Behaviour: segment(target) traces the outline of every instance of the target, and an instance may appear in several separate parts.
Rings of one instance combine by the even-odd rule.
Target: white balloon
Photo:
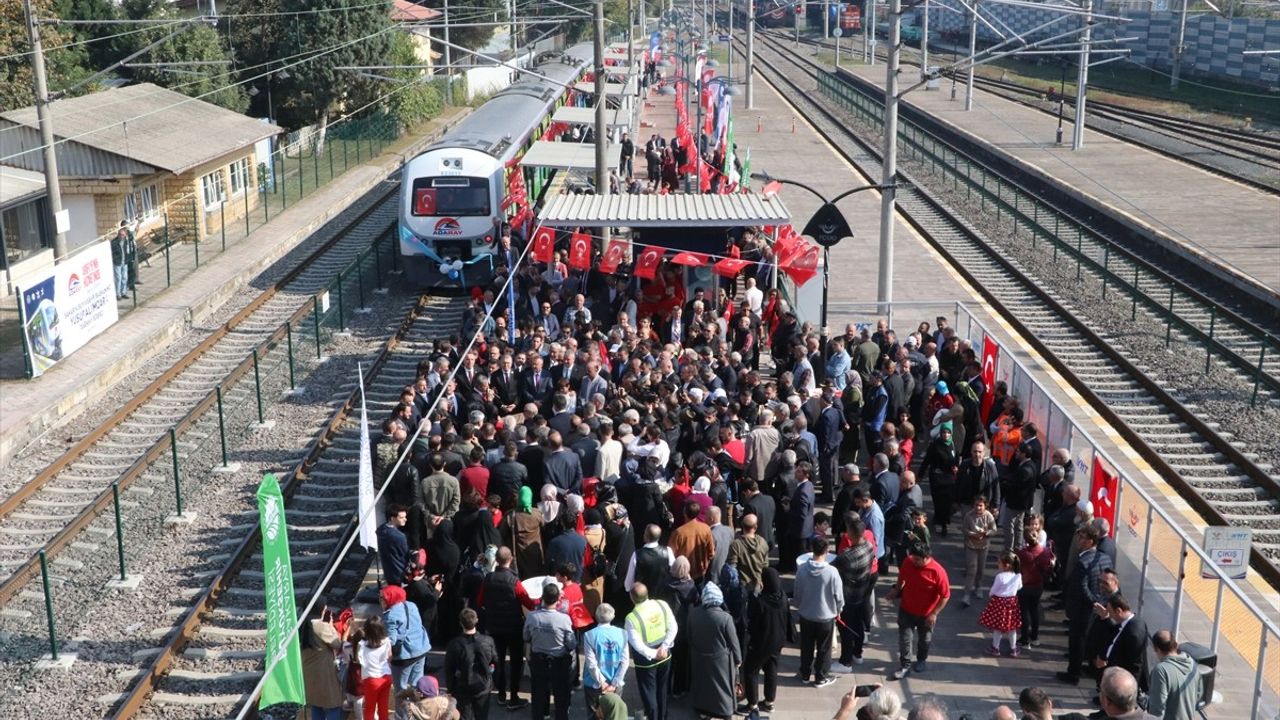
[[[447,275],[450,269],[450,263],[442,263],[439,267],[440,273]]]
[[[452,264],[452,268],[456,270],[461,270],[465,264],[460,260],[454,260]]]

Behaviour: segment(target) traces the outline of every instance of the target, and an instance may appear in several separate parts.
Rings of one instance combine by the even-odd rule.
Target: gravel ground
[[[220,308],[192,327],[165,350],[119,382],[97,401],[75,409],[63,422],[16,455],[0,473],[0,494],[8,495],[41,471],[123,405],[248,304],[263,290],[330,238],[354,217],[372,204],[379,194],[376,188],[314,233],[253,280],[249,285],[255,290],[236,293]]]
[[[54,567],[55,575],[74,576],[74,582],[55,590],[59,637],[68,638],[65,649],[79,654],[71,671],[35,671],[34,660],[48,649],[38,583],[31,588],[38,594],[10,606],[31,613],[29,618],[0,617],[0,687],[7,687],[6,702],[0,703],[0,718],[30,717],[25,708],[40,707],[55,716],[94,717],[108,715],[111,695],[122,692],[146,661],[133,654],[158,646],[193,598],[189,594],[203,588],[226,561],[226,556],[256,521],[255,491],[262,473],[285,473],[291,469],[337,407],[332,398],[344,383],[353,381],[357,361],[367,361],[401,322],[415,296],[395,287],[388,295],[373,295],[370,314],[356,315],[349,324],[350,336],[335,336],[326,351],[331,360],[319,366],[299,369],[298,378],[306,393],[268,405],[267,419],[276,421],[274,428],[256,431],[235,440],[232,461],[243,464],[236,473],[189,472],[184,479],[185,508],[199,513],[192,525],[166,530],[161,519],[174,510],[171,481],[142,483],[142,491],[128,494],[138,505],[125,510],[130,575],[143,575],[142,587],[135,591],[101,591],[102,585],[117,572],[115,543],[110,536],[85,536],[99,548],[74,553],[83,568]],[[218,462],[215,425],[213,442],[207,443],[184,464],[210,466]],[[263,396],[276,398],[285,387],[284,373],[275,373]],[[109,529],[109,515],[94,524]]]

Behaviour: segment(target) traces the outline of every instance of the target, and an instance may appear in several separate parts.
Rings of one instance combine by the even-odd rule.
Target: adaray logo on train
[[[300,651],[297,635],[293,632],[297,617],[287,530],[281,490],[274,474],[266,474],[257,492],[264,566],[265,604],[267,630],[265,656],[269,670],[260,698],[259,707],[263,708],[282,703],[304,704],[305,700]]]

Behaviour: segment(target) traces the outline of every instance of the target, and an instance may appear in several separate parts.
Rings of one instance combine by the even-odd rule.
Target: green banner
[[[282,703],[305,704],[300,651],[297,635],[293,632],[297,618],[284,504],[279,484],[274,474],[266,474],[257,492],[264,565],[265,603],[267,629],[266,646],[266,659],[269,672],[260,696],[259,708],[263,708]]]

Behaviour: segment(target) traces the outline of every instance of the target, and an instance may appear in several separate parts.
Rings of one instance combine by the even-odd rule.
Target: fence
[[[166,541],[166,534],[153,532],[157,526],[187,517],[188,500],[214,473],[235,471],[235,441],[266,422],[272,400],[298,387],[298,381],[324,357],[324,348],[378,288],[385,287],[390,274],[400,269],[394,230],[379,237],[319,292],[254,348],[212,392],[195,402],[188,413],[153,442],[124,473],[98,496],[94,513],[114,512],[112,527],[91,524],[84,529],[91,539],[116,539],[91,552],[73,578],[76,584],[106,580],[104,573],[113,572],[114,582],[129,583],[129,569]],[[59,651],[57,628],[84,617],[86,608],[71,599],[59,604],[59,586],[73,581],[57,575],[59,560],[47,562],[44,548],[0,587],[0,602],[15,595],[38,572],[42,575],[49,648],[56,661]],[[0,616],[0,629],[17,635],[31,632],[21,612]],[[78,532],[63,532],[47,545],[50,557],[77,538]]]
[[[1121,581],[1132,602],[1136,586],[1136,608],[1152,630],[1169,627],[1180,642],[1197,642],[1218,653],[1217,687],[1224,690],[1221,717],[1280,718],[1280,656],[1268,650],[1280,637],[1275,615],[1259,607],[1236,582],[1228,578],[1203,578],[1195,560],[1218,572],[1197,539],[1188,535],[1142,484],[1128,474],[1100,444],[1083,428],[1008,348],[1000,347],[996,377],[1008,384],[1010,394],[1021,399],[1028,419],[1042,429],[1046,459],[1058,448],[1068,449],[1076,466],[1076,479],[1083,491],[1090,489],[1094,460],[1119,477],[1114,513]],[[897,302],[889,305],[888,323],[914,327],[917,321],[949,316],[958,336],[971,339],[976,355],[981,358],[987,342],[998,342],[986,325],[962,302],[938,301],[934,302]],[[880,317],[875,303],[831,303],[831,324],[860,323],[871,325]]]

